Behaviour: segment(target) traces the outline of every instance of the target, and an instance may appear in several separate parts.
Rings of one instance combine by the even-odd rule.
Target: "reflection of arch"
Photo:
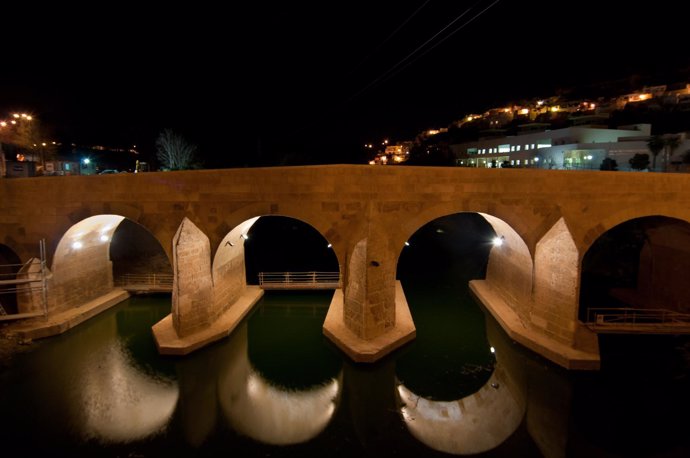
[[[99,348],[98,363],[86,364],[81,366],[83,370],[79,375],[84,419],[83,434],[88,438],[95,438],[104,442],[118,443],[130,442],[148,437],[159,432],[167,426],[176,408],[179,392],[178,383],[154,378],[139,371],[122,345],[114,346],[110,345]]]
[[[524,398],[516,393],[505,370],[497,364],[492,375],[484,386],[475,393],[454,401],[434,401],[420,397],[401,384],[397,387],[398,400],[401,404],[400,411],[405,424],[412,435],[428,446],[439,451],[455,454],[474,454],[488,451],[498,446],[514,433],[522,421],[526,409]]]
[[[218,383],[220,406],[226,418],[235,430],[261,442],[280,445],[294,444],[308,441],[323,431],[330,421],[335,411],[342,388],[342,371],[337,377],[322,385],[315,386],[305,390],[289,390],[275,386],[269,383],[252,367],[247,354],[247,326],[244,324],[233,332],[233,343],[231,353],[224,356],[225,365],[221,370]]]
[[[341,379],[332,379],[329,383],[304,391],[292,391],[273,386],[260,377],[258,372],[251,370],[247,376],[244,389],[225,412],[235,429],[261,442],[279,445],[295,444],[308,441],[323,431],[330,421],[335,411],[337,400],[340,394],[342,384]]]

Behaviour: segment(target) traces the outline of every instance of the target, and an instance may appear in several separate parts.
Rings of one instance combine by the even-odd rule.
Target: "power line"
[[[347,73],[348,76],[355,72],[357,69],[373,55],[382,48],[385,43],[386,43],[402,29],[418,12],[428,4],[430,0],[427,0],[419,7],[406,19],[390,34],[378,45],[357,64]]]
[[[394,70],[397,68],[441,34],[476,7],[478,2],[468,8],[454,19],[447,25],[440,30],[409,54],[376,78],[359,91],[350,97],[348,101],[353,100],[370,88],[380,82],[388,80],[426,54],[444,41],[480,16],[501,0],[496,0],[471,18],[432,47],[400,69],[396,71]]]
[[[406,68],[428,53],[441,44],[457,32],[459,31],[472,22],[491,8],[501,0],[495,0],[495,1],[464,23],[445,37],[426,50],[420,55],[413,60],[384,79],[382,82],[384,82],[393,77]]]

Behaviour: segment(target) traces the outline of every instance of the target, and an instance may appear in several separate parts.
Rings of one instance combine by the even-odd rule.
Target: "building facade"
[[[629,159],[636,154],[647,154],[651,156],[647,143],[651,133],[651,124],[636,124],[613,129],[591,126],[575,126],[552,130],[534,130],[535,124],[524,124],[516,135],[479,138],[475,141],[451,145],[457,165],[469,167],[521,167],[555,169],[599,169],[604,158],[615,159],[619,170],[631,170]],[[680,134],[681,144],[676,148],[674,157],[669,159],[669,163],[680,161],[678,155],[690,148],[690,143],[685,134]],[[668,165],[659,159],[656,170],[660,170]]]

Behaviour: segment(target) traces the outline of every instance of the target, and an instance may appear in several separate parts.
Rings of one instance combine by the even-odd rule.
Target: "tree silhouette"
[[[678,135],[669,135],[664,138],[664,166],[665,170],[667,169],[671,158],[676,149],[680,146],[680,139]]]
[[[644,154],[636,153],[633,157],[629,159],[629,163],[632,169],[637,170],[643,170],[649,167],[649,163],[650,163],[648,154]]]
[[[165,129],[159,135],[156,141],[157,153],[157,157],[163,167],[170,170],[180,170],[193,168],[197,147],[187,141],[179,134],[170,129]]]
[[[655,135],[650,137],[647,143],[648,148],[652,154],[653,159],[652,162],[652,170],[656,170],[656,160],[658,155],[664,148],[665,142],[662,136],[658,135]]]

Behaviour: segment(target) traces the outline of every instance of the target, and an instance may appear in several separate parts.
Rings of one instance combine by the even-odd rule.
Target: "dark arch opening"
[[[262,216],[253,224],[248,232],[248,239],[244,241],[247,284],[257,284],[258,272],[301,272],[312,271],[339,272],[338,260],[329,243],[317,230],[310,225],[295,218],[280,216]]]
[[[173,275],[172,266],[160,242],[144,227],[126,218],[117,226],[112,237],[109,254],[113,270],[113,277],[116,282],[126,274],[140,275],[145,274],[166,274]]]
[[[663,455],[681,446],[686,435],[686,424],[676,420],[684,416],[690,406],[688,391],[688,375],[690,368],[690,336],[678,334],[640,334],[626,333],[598,333],[601,358],[601,369],[596,378],[579,378],[574,390],[573,421],[584,437],[603,449],[614,450],[625,456]],[[588,308],[598,307],[644,309],[667,309],[687,313],[690,306],[687,274],[690,267],[690,224],[682,220],[658,215],[638,218],[621,223],[602,234],[585,253],[582,261],[579,312],[580,320],[589,321]]]
[[[459,213],[435,219],[425,225],[412,235],[399,257],[397,275],[402,284],[417,330],[416,338],[397,360],[396,373],[399,380],[416,394],[433,400],[456,400],[475,392],[485,385],[493,370],[494,359],[487,340],[484,315],[482,310],[472,297],[468,287],[469,280],[485,278],[492,240],[496,234],[492,227],[483,216],[477,213]]]
[[[616,226],[601,235],[583,256],[579,310],[579,320],[588,321],[588,309],[600,307],[664,309],[690,313],[690,291],[687,287],[687,273],[690,268],[690,222],[662,216],[648,216],[627,221]]]
[[[302,389],[323,384],[338,376],[342,365],[340,358],[323,336],[322,327],[334,290],[320,291],[266,291],[248,322],[248,354],[253,367],[267,380],[276,385],[292,389]],[[258,284],[258,272],[339,272],[339,267],[337,258],[328,241],[312,226],[297,219],[281,216],[262,216],[252,226],[244,243],[247,284]]]
[[[16,274],[21,268],[21,261],[17,254],[9,247],[0,243],[0,281],[5,280],[12,280],[16,279]],[[16,285],[4,285],[0,283],[0,307],[8,314],[13,314],[18,313],[17,297],[15,291]]]

